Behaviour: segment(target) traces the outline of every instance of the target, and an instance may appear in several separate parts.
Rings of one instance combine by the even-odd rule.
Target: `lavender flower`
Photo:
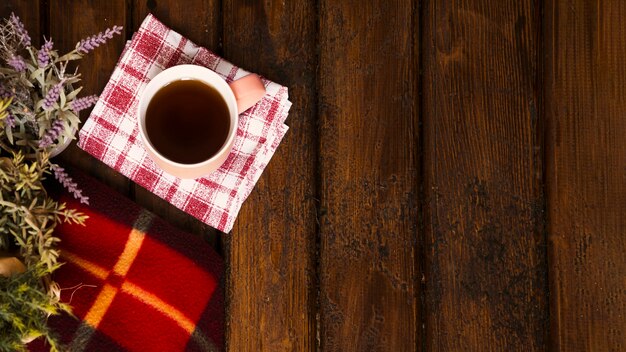
[[[20,72],[24,72],[26,69],[26,64],[23,57],[22,57],[18,55],[13,55],[7,62],[15,71]]]
[[[53,48],[53,44],[52,40],[46,40],[44,44],[39,51],[37,57],[37,59],[39,67],[46,67],[50,62],[50,52]]]
[[[81,203],[89,205],[89,197],[82,195],[82,190],[78,189],[77,185],[65,171],[62,167],[54,164],[50,164],[51,169],[53,172],[55,177],[76,199],[80,200]]]
[[[85,54],[93,50],[106,42],[107,40],[112,38],[114,34],[120,34],[123,27],[119,26],[113,26],[113,27],[105,31],[82,40],[78,43],[76,47],[76,51],[82,54]]]
[[[76,113],[77,113],[90,107],[96,103],[98,99],[98,95],[92,95],[73,100],[71,104],[71,109]]]
[[[39,148],[43,149],[48,147],[54,143],[54,142],[62,132],[64,129],[64,125],[62,119],[57,119],[46,133],[39,142]]]
[[[59,98],[61,90],[63,87],[64,81],[62,81],[50,88],[44,100],[43,107],[44,110],[48,111],[53,109],[54,105]]]
[[[12,96],[14,95],[10,92],[12,91],[7,90],[4,85],[0,84],[0,99],[8,98]]]
[[[11,114],[10,113],[5,117],[4,122],[5,126],[13,128],[14,126],[15,128],[15,117]]]
[[[19,17],[12,13],[9,20],[13,27],[14,27],[15,33],[19,38],[22,45],[26,46],[30,46],[31,44],[31,39],[27,31],[24,26]]]

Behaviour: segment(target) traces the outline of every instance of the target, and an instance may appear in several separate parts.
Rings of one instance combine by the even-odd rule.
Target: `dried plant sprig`
[[[0,178],[2,182],[0,202],[0,239],[0,250],[7,250],[10,243],[6,241],[7,236],[12,237],[13,241],[19,245],[20,253],[27,265],[38,262],[43,262],[50,268],[57,264],[58,250],[55,244],[60,240],[53,236],[53,231],[57,223],[70,220],[82,224],[86,218],[84,214],[68,212],[64,204],[59,203],[48,197],[42,183],[51,166],[47,153],[38,153],[35,160],[27,160],[21,151],[13,154],[11,158],[7,157],[0,157]]]
[[[40,49],[37,54],[37,60],[40,68],[46,67],[50,62],[51,57],[50,52],[52,51],[53,47],[53,43],[51,39],[47,39]]]
[[[0,277],[0,322],[4,332],[0,341],[0,351],[29,351],[24,342],[24,337],[32,338],[37,337],[44,338],[52,352],[66,350],[65,346],[60,345],[51,329],[47,324],[48,315],[64,312],[71,314],[71,309],[69,305],[60,301],[59,295],[46,294],[46,281],[49,277],[60,265],[56,265],[51,269],[40,263],[28,268],[25,273],[7,278]],[[12,334],[7,334],[8,331],[16,331]]]
[[[62,120],[56,120],[51,127],[42,138],[39,143],[39,148],[44,149],[48,147],[53,144],[56,139],[60,136],[64,128],[64,124]]]
[[[8,114],[6,118],[4,119],[4,123],[5,127],[7,127],[11,128],[15,127],[15,118],[13,115],[9,114]]]
[[[82,54],[86,54],[91,51],[103,44],[109,39],[112,39],[115,34],[121,34],[123,27],[119,26],[112,26],[114,27],[105,30],[105,31],[84,39],[79,42],[76,47],[76,51]]]
[[[19,55],[15,55],[10,58],[9,58],[7,62],[15,71],[20,72],[20,73],[25,71],[27,67],[25,61],[23,57]]]
[[[88,96],[76,99],[71,103],[71,109],[76,113],[89,108],[95,104],[98,100],[100,98],[96,95],[91,95],[89,96]]]
[[[42,106],[44,110],[48,111],[53,109],[55,104],[59,98],[61,93],[62,88],[63,90],[63,85],[65,80],[62,80],[62,81],[52,86],[46,95],[43,102]]]
[[[79,189],[77,185],[67,173],[63,168],[56,164],[51,164],[50,167],[55,177],[69,192],[73,194],[74,198],[75,198],[84,204],[89,204],[89,198],[83,195],[81,190]]]
[[[78,98],[81,88],[74,89],[74,85],[80,81],[79,73],[66,71],[69,61],[80,59],[86,54],[121,32],[122,27],[116,26],[78,42],[75,49],[62,56],[58,54],[51,39],[44,39],[44,43],[39,49],[32,46],[27,31],[17,16],[13,15],[0,23],[0,60],[6,63],[5,67],[0,67],[0,97],[14,97],[13,103],[9,109],[12,117],[9,123],[0,124],[0,148],[8,153],[21,148],[29,155],[41,148],[54,148],[61,141],[73,139],[80,123],[78,113],[94,104],[97,99],[93,96]],[[56,121],[63,121],[63,129],[57,128],[53,130],[61,132],[50,144],[46,139],[44,143],[40,143]]]
[[[0,277],[0,327],[0,350],[26,350],[23,338],[45,337],[51,351],[60,351],[61,347],[47,323],[47,317],[64,311],[71,314],[70,306],[60,302],[60,289],[50,275],[60,266],[58,244],[61,240],[54,235],[54,229],[60,222],[70,222],[84,225],[87,216],[73,209],[68,209],[65,203],[59,203],[47,196],[42,181],[50,166],[47,153],[38,153],[34,159],[27,159],[20,151],[9,157],[0,157],[0,250],[9,251],[17,247],[21,259],[26,263],[27,271],[9,278]]]
[[[14,29],[15,33],[20,40],[22,45],[26,47],[31,45],[31,39],[28,33],[20,19],[20,18],[13,13],[11,13],[9,20]]]
[[[0,98],[2,99],[12,97],[12,93],[3,86],[5,85],[0,84]]]
[[[70,222],[83,224],[87,217],[74,209],[68,209],[65,204],[56,202],[46,194],[42,181],[51,174],[78,199],[85,204],[88,200],[63,168],[49,161],[49,153],[61,142],[74,138],[80,122],[78,113],[94,104],[98,97],[92,96],[77,98],[81,88],[74,88],[81,78],[77,70],[73,72],[67,70],[69,61],[81,59],[85,55],[121,32],[121,27],[116,26],[79,42],[73,50],[63,55],[57,52],[51,39],[46,39],[40,48],[34,47],[24,25],[16,15],[12,14],[9,18],[0,21],[0,250],[11,251],[20,257],[28,268],[27,273],[19,274],[19,286],[12,286],[15,281],[0,280],[0,350],[26,350],[21,338],[34,335],[45,335],[52,351],[57,349],[56,340],[50,335],[46,321],[49,314],[55,314],[67,307],[59,304],[59,289],[49,274],[59,266],[58,238],[54,234],[55,226],[61,222]],[[29,299],[13,306],[7,306],[5,297],[16,298],[20,295],[28,295]],[[20,322],[17,326],[4,324],[5,318],[12,322]]]
[[[0,120],[4,119],[8,117],[9,117],[10,113],[7,111],[12,101],[12,98],[2,98],[0,101]]]

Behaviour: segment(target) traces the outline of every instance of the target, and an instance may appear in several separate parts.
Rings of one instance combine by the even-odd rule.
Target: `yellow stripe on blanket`
[[[195,324],[186,316],[180,311],[167,303],[155,295],[130,282],[127,281],[122,284],[122,291],[145,303],[174,321],[182,328],[191,335],[195,329]]]

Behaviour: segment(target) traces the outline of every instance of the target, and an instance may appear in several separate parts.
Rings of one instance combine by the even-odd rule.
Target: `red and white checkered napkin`
[[[137,118],[137,107],[141,93],[150,79],[166,68],[181,64],[196,64],[210,68],[229,82],[249,74],[204,48],[199,47],[163,24],[152,15],[148,15],[125,49],[100,99],[79,134],[78,146],[138,184],[166,200],[177,207],[220,231],[229,232],[243,202],[247,198],[288,129],[284,123],[291,105],[286,87],[264,79],[267,94],[259,103],[240,115],[237,135],[232,151],[220,169],[203,178],[192,180],[179,179],[160,170],[148,156],[138,135]]]

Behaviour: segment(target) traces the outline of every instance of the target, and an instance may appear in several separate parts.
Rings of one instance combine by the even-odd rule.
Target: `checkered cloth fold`
[[[65,315],[50,317],[49,323],[69,351],[218,351],[224,348],[224,325],[223,260],[201,237],[181,231],[86,175],[72,172],[73,177],[90,199],[90,205],[84,205],[65,192],[59,199],[89,216],[85,226],[63,223],[54,230],[60,239],[61,261],[66,262],[53,276],[62,289],[62,301],[70,303],[76,318]],[[50,349],[39,339],[28,345],[31,351],[46,351]]]
[[[201,65],[213,70],[229,83],[250,73],[224,60],[206,49],[196,45],[160,22],[152,15],[148,15],[125,49],[100,99],[79,134],[78,146],[140,185],[184,211],[222,232],[230,232],[242,204],[249,195],[288,129],[284,123],[291,105],[287,88],[270,81],[263,79],[267,91],[265,97],[253,107],[240,114],[237,135],[232,151],[220,169],[203,178],[192,180],[179,179],[160,170],[148,156],[138,135],[137,118],[137,107],[140,95],[150,79],[165,69],[180,64],[192,64]]]

